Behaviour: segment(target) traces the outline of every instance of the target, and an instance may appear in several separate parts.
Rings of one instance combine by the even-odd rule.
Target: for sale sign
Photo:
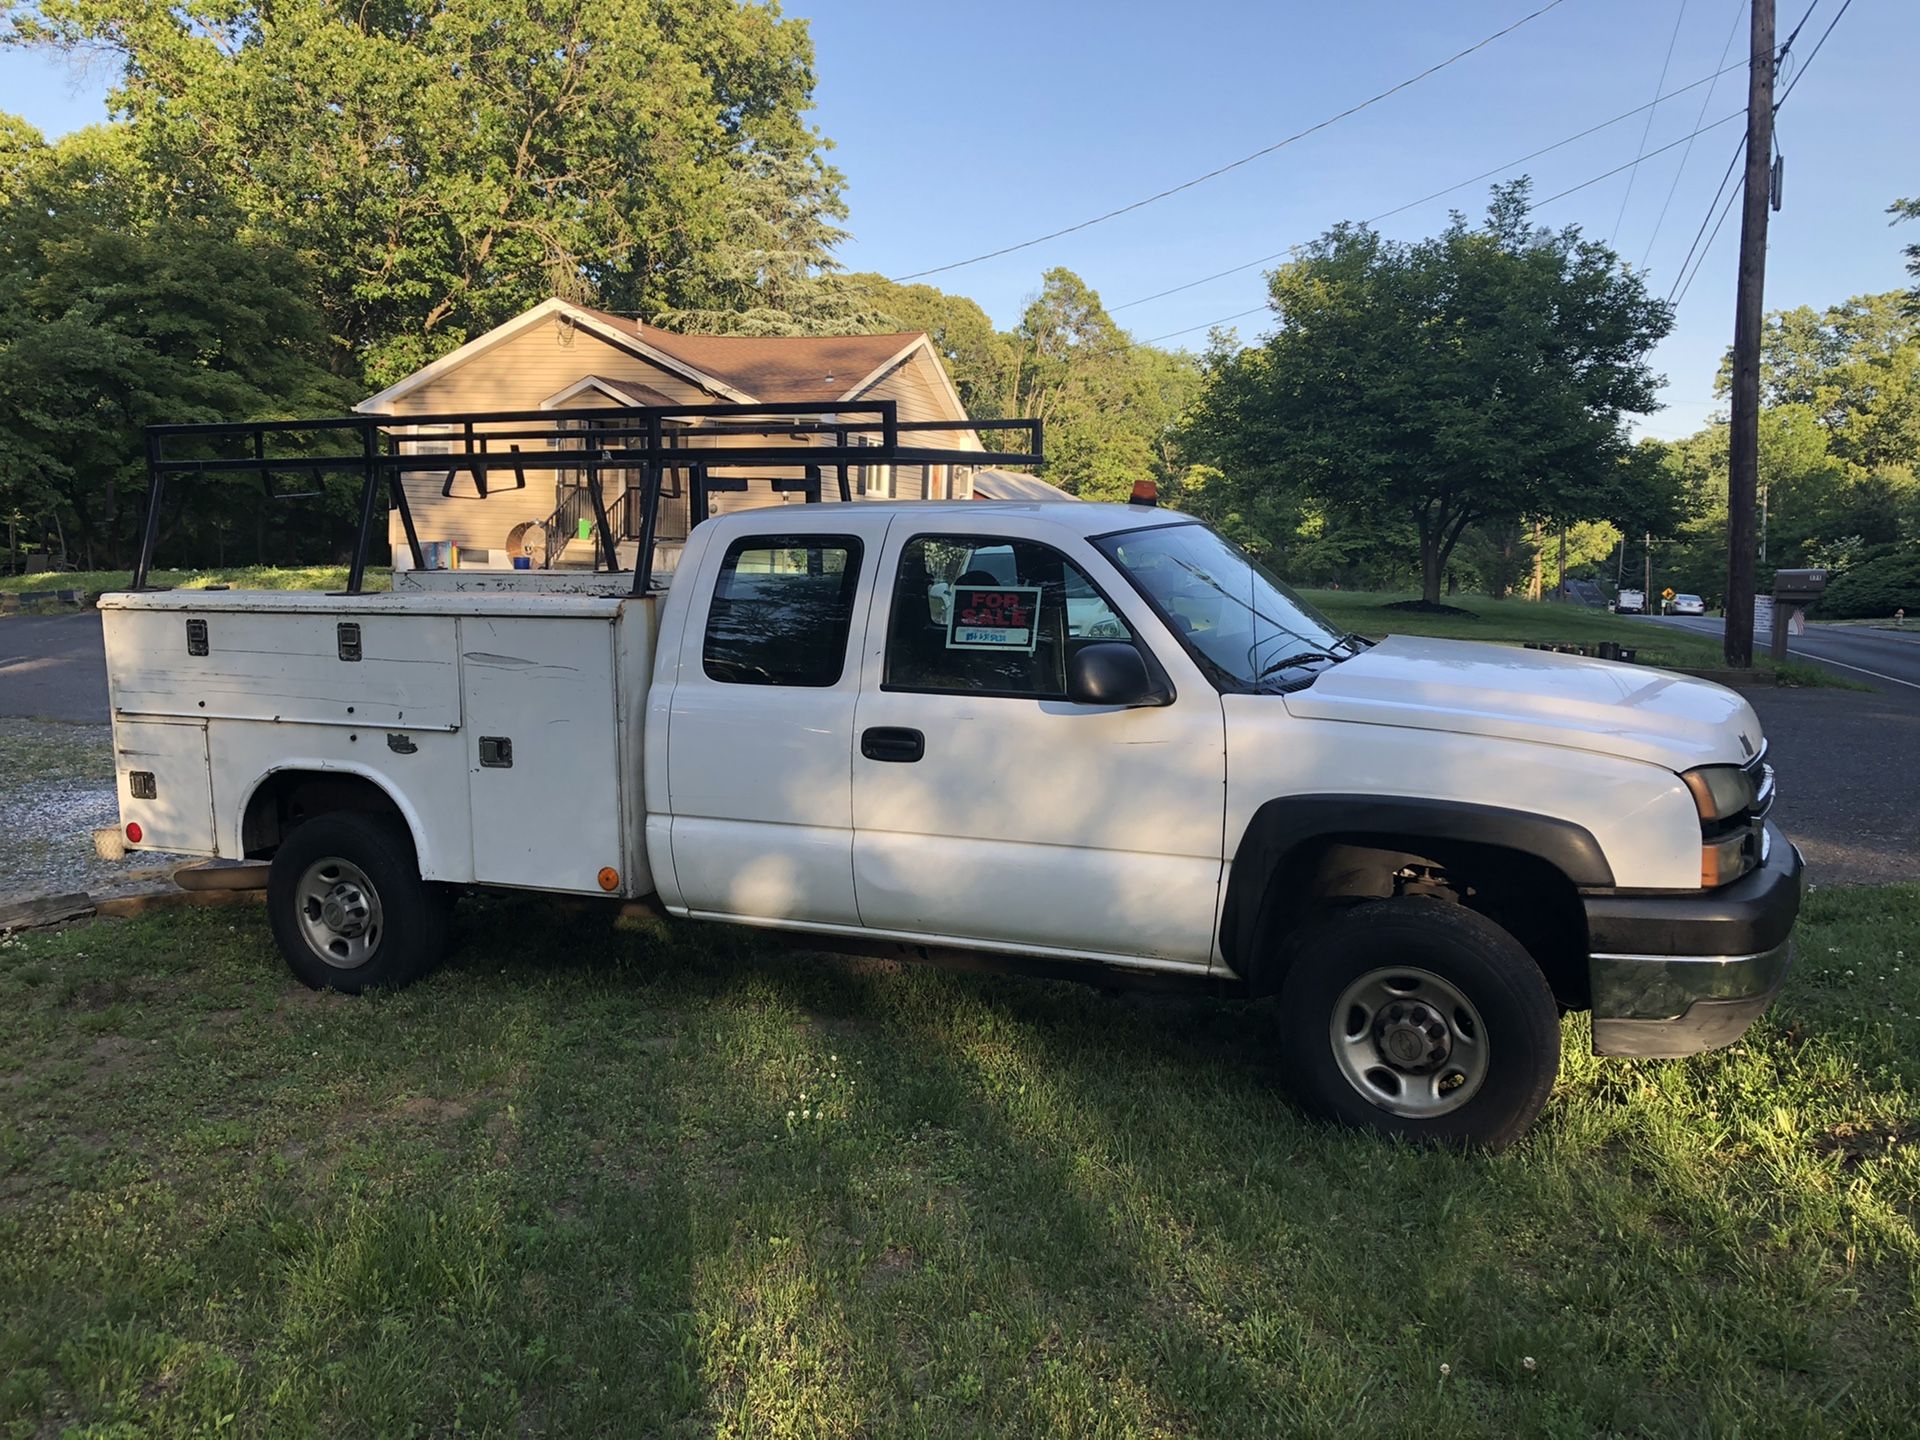
[[[952,592],[947,643],[949,649],[1034,651],[1037,645],[1038,615],[1042,593],[1040,587],[993,585],[956,585]]]

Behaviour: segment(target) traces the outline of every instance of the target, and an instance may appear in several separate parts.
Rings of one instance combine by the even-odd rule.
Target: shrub
[[[1887,618],[1898,608],[1904,608],[1909,617],[1920,617],[1920,545],[1908,545],[1859,561],[1837,575],[1829,585],[1817,611],[1824,618]]]

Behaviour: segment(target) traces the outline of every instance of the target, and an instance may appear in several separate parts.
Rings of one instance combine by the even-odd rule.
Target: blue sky
[[[793,0],[787,10],[810,19],[818,54],[818,121],[847,177],[853,237],[840,253],[847,266],[897,276],[1019,241],[1128,202],[1248,153],[1398,82],[1536,8],[1540,0],[1363,0],[1345,4],[1111,3],[1092,5],[975,0],[959,5]],[[1479,173],[1650,100],[1671,39],[1668,91],[1718,69],[1737,0],[1607,0],[1566,0],[1554,10],[1449,69],[1319,134],[1146,209],[1034,248],[928,279],[978,300],[1001,325],[1013,321],[1049,265],[1075,268],[1114,306],[1310,239],[1336,220],[1367,217]],[[1920,7],[1909,0],[1855,0],[1781,115],[1785,210],[1772,218],[1768,306],[1819,305],[1904,284],[1901,245],[1920,238],[1920,225],[1890,230],[1884,207],[1897,196],[1920,194],[1911,67],[1920,52]],[[1624,173],[1541,208],[1540,219],[1607,237],[1665,294],[1739,138],[1737,121],[1697,138],[1658,233],[1654,228],[1684,150],[1671,149]],[[1657,357],[1670,406],[1641,427],[1654,435],[1686,434],[1711,412],[1713,375],[1731,332],[1736,214],[1728,219]],[[110,71],[0,51],[0,102],[54,134],[101,118]],[[1155,338],[1260,305],[1265,292],[1258,269],[1116,312],[1139,339]],[[1633,160],[1646,116],[1641,114],[1527,164],[1542,197]],[[1389,235],[1416,236],[1443,225],[1449,206],[1481,210],[1484,182],[1380,223]],[[1696,128],[1704,86],[1660,105],[1645,144],[1656,149]],[[1722,76],[1705,111],[1708,122],[1741,108],[1744,76]],[[1803,58],[1842,0],[1819,0],[1797,47]],[[1807,0],[1780,0],[1782,36],[1804,12]],[[1234,322],[1248,339],[1264,326],[1257,314]],[[1201,329],[1166,343],[1203,344]],[[1730,59],[1741,55],[1744,12]]]

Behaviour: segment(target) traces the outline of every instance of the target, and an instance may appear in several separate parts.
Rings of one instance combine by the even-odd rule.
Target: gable
[[[433,373],[433,366],[409,378],[416,381],[382,405],[377,395],[358,408],[399,415],[537,409],[550,398],[592,377],[658,394],[660,403],[701,406],[722,399],[681,375],[612,344],[589,328],[561,319],[545,318],[466,356],[459,364]]]

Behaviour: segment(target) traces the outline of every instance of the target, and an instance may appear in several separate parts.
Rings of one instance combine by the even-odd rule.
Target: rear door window
[[[849,535],[752,536],[735,541],[726,553],[709,607],[703,650],[703,669],[709,678],[722,683],[785,686],[826,687],[836,684],[844,670],[861,554],[861,541]]]

